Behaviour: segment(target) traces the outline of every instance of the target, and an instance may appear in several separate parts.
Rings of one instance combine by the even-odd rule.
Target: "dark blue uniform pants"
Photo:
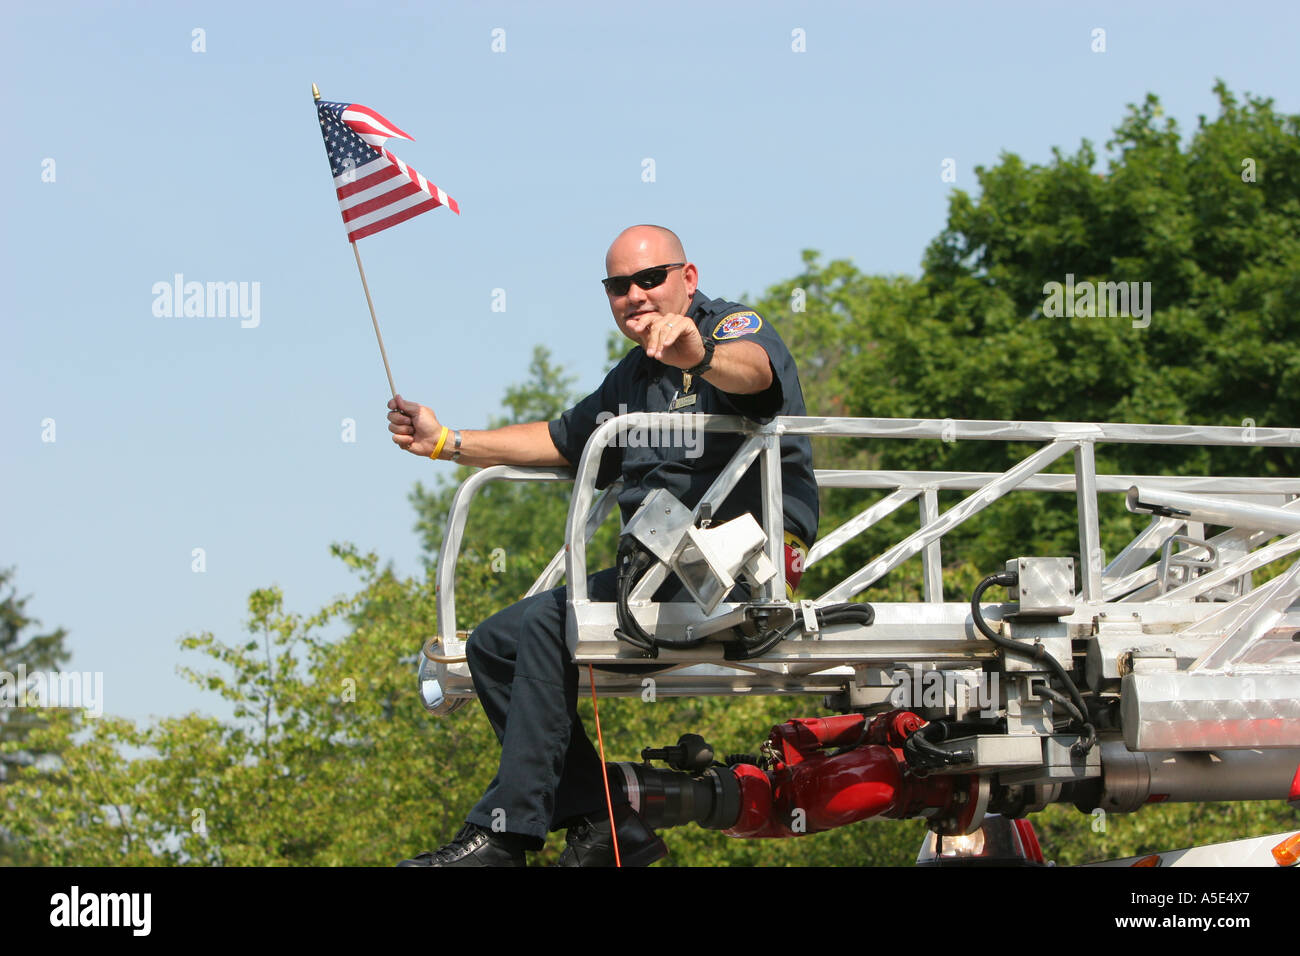
[[[539,849],[548,831],[566,826],[571,817],[602,813],[605,805],[601,762],[577,714],[578,672],[565,641],[566,589],[559,588],[525,599],[487,619],[473,631],[465,649],[477,696],[503,748],[497,775],[466,819],[483,827],[536,838]],[[617,569],[608,569],[588,577],[589,597],[598,602],[614,601],[616,595]],[[672,575],[654,596],[658,602],[690,596]],[[616,801],[622,801],[621,780],[610,778],[611,793]],[[647,670],[659,669],[647,661]]]

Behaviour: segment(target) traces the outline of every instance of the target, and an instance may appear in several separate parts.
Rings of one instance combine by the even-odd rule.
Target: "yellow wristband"
[[[434,460],[439,460],[438,457],[443,448],[449,433],[449,429],[443,425],[441,434],[436,446],[430,457]]]

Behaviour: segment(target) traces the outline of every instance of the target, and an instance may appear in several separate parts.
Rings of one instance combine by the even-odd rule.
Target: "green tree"
[[[264,588],[249,596],[248,640],[227,645],[208,633],[188,636],[181,643],[209,660],[209,670],[183,669],[190,681],[234,704],[234,718],[227,723],[195,713],[142,728],[110,717],[88,722],[89,738],[78,737],[73,722],[58,714],[28,739],[57,759],[20,767],[10,785],[6,823],[34,861],[46,865],[357,865],[388,865],[415,846],[436,844],[455,828],[490,778],[491,768],[481,755],[495,742],[484,720],[434,721],[424,711],[415,692],[415,653],[434,629],[433,580],[399,580],[372,556],[339,546],[334,552],[363,578],[361,589],[306,618],[285,610],[281,592]],[[342,624],[349,631],[341,640],[324,637],[325,629]]]
[[[1051,163],[1033,166],[1008,153],[992,168],[977,167],[980,195],[953,192],[946,226],[927,251],[919,279],[868,277],[843,260],[820,265],[815,253],[805,253],[803,274],[772,288],[761,303],[798,355],[810,413],[877,417],[1145,422],[1175,424],[1290,426],[1300,421],[1299,352],[1300,325],[1300,117],[1278,115],[1269,100],[1246,96],[1244,106],[1219,82],[1220,116],[1202,120],[1186,145],[1153,96],[1133,107],[1115,132],[1105,173],[1086,139],[1072,156],[1055,149]],[[964,556],[947,567],[948,595],[964,596],[977,577],[1015,553],[1073,554],[1078,550],[1074,503],[1068,496],[1012,495],[945,539],[945,553]],[[1029,444],[997,442],[838,442],[814,446],[818,467],[1002,471],[1034,449]],[[1096,450],[1099,472],[1295,475],[1300,468],[1300,449],[1111,445]],[[1074,280],[1150,283],[1151,323],[1136,328],[1132,317],[1045,316],[1046,285]],[[917,523],[912,505],[809,573],[812,588],[862,564]],[[1103,546],[1112,555],[1137,529],[1117,495],[1102,499]],[[871,501],[861,493],[824,494],[825,528]],[[919,559],[884,581],[875,598],[918,592]],[[941,509],[964,495],[941,494]],[[1071,470],[1068,456],[1054,469]]]
[[[954,193],[947,227],[928,249],[920,285],[925,305],[909,317],[922,320],[905,328],[895,321],[878,330],[880,346],[854,368],[855,406],[946,417],[1224,424],[1291,425],[1300,420],[1300,359],[1291,345],[1300,333],[1300,117],[1276,115],[1270,100],[1248,97],[1243,107],[1219,82],[1220,116],[1201,122],[1184,148],[1175,122],[1163,116],[1156,96],[1132,107],[1111,141],[1106,173],[1095,172],[1096,156],[1087,140],[1072,157],[1055,150],[1051,164],[1027,166],[1012,154],[991,169],[977,168],[981,196]],[[1145,328],[1123,317],[1044,316],[1045,284],[1064,281],[1067,273],[1082,281],[1150,282],[1152,312]],[[1156,464],[1201,470],[1250,467],[1262,474],[1295,474],[1297,453],[1283,449],[1173,449],[1153,457],[1149,448],[1107,447],[1109,461],[1126,470]],[[981,452],[958,443],[934,450],[939,461],[957,463]],[[1245,160],[1255,163],[1255,178],[1243,180]]]
[[[0,785],[7,784],[18,767],[30,765],[49,755],[28,739],[32,732],[46,726],[51,717],[47,709],[19,706],[19,675],[58,670],[70,657],[64,643],[67,633],[62,627],[44,634],[24,634],[40,622],[27,616],[25,609],[30,596],[19,598],[13,580],[15,568],[0,568],[0,660],[0,672],[5,672],[4,687],[0,691],[0,741],[11,746],[0,754]],[[15,865],[25,862],[24,852],[10,837],[5,827],[0,823],[0,865]],[[8,804],[10,798],[0,789],[0,804]]]

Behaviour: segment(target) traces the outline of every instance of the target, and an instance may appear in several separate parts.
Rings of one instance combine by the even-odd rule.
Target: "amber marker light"
[[[1300,859],[1300,832],[1299,831],[1272,848],[1271,852],[1279,866],[1294,866]]]

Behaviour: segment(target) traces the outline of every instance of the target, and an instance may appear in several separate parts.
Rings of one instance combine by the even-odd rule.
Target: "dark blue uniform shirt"
[[[774,379],[766,391],[750,395],[727,394],[695,375],[688,393],[699,395],[692,405],[671,409],[672,400],[683,395],[683,371],[647,357],[643,348],[638,345],[611,370],[599,388],[549,424],[550,435],[560,453],[576,466],[592,432],[610,416],[645,411],[741,415],[762,424],[779,415],[806,415],[795,360],[772,325],[747,307],[720,299],[710,300],[697,291],[687,313],[704,337],[711,336],[720,345],[742,339],[755,342],[767,351]],[[626,524],[649,492],[661,487],[693,508],[743,442],[744,435],[696,430],[628,430],[603,454],[596,487],[605,488],[621,475],[625,484],[618,498],[623,520]],[[816,536],[819,512],[810,441],[807,436],[783,436],[781,443],[784,526],[810,547]],[[749,511],[762,524],[761,467],[757,460],[712,518],[717,524]]]

